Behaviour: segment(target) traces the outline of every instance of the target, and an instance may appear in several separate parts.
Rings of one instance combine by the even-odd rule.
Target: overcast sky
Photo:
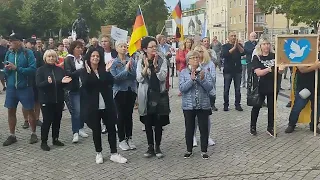
[[[171,10],[172,9],[175,7],[178,2],[178,0],[165,0],[165,1],[170,8],[171,6]],[[181,0],[182,7],[186,6],[184,5],[189,5],[197,1],[198,0]]]

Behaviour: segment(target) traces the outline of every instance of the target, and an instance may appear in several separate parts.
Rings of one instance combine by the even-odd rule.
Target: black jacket
[[[85,95],[80,98],[82,102],[80,103],[83,104],[83,108],[88,112],[84,113],[88,115],[95,112],[99,109],[99,93],[101,93],[105,103],[106,109],[108,109],[108,112],[112,112],[112,115],[110,114],[115,120],[116,117],[115,106],[113,98],[113,91],[112,89],[114,80],[112,75],[110,72],[106,72],[103,70],[98,72],[99,74],[99,78],[96,76],[94,72],[91,72],[91,74],[88,74],[84,68],[81,73],[81,77],[83,85],[82,87],[85,91]],[[84,119],[87,121],[90,121],[90,117]]]
[[[64,102],[64,92],[63,87],[64,89],[65,84],[62,83],[62,80],[65,75],[65,73],[63,69],[54,65],[53,65],[46,64],[41,67],[37,69],[36,76],[36,85],[39,91],[39,101],[41,104],[50,103],[60,103]],[[52,80],[52,84],[48,82],[48,77],[50,76]]]
[[[76,68],[74,58],[73,56],[67,56],[64,61],[64,69],[66,73],[66,75],[71,77],[73,79],[66,87],[66,89],[72,91],[70,92],[75,92],[79,91],[80,85],[79,79],[80,75],[80,73],[82,70],[83,69],[76,70]]]
[[[104,55],[104,51],[105,52],[103,48],[104,47],[99,46],[99,45],[96,47],[95,47],[91,45],[87,50],[84,57],[84,60],[89,60],[90,58],[88,52],[91,51],[93,50],[91,49],[97,49],[99,52],[100,53]],[[111,54],[112,58],[116,58],[118,56],[118,52],[114,49],[111,49]]]

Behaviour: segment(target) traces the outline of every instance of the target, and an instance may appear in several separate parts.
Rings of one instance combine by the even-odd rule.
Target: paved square
[[[174,78],[174,87],[171,91],[171,124],[165,127],[162,144],[162,149],[166,156],[160,160],[155,158],[145,159],[143,155],[147,148],[145,133],[141,130],[142,124],[139,120],[135,110],[134,115],[134,125],[133,138],[137,147],[136,151],[119,152],[130,161],[126,164],[117,164],[109,161],[109,150],[107,142],[107,135],[103,136],[105,164],[99,165],[95,164],[95,152],[90,129],[86,130],[90,133],[90,137],[86,139],[81,139],[79,144],[72,144],[71,120],[68,111],[64,111],[61,130],[61,140],[67,145],[62,148],[53,147],[50,152],[45,152],[40,149],[40,143],[31,146],[27,143],[31,130],[22,129],[23,119],[20,106],[18,110],[17,137],[19,142],[9,147],[0,146],[0,179],[24,179],[55,179],[59,180],[70,179],[78,180],[87,179],[195,179],[247,179],[251,180],[278,179],[284,180],[307,179],[320,179],[320,159],[319,136],[314,137],[306,125],[299,125],[295,133],[288,135],[284,133],[290,109],[285,107],[288,99],[280,96],[278,102],[278,119],[277,123],[279,135],[276,139],[270,137],[265,133],[267,126],[267,109],[263,108],[260,112],[258,123],[258,136],[254,137],[249,134],[250,116],[251,108],[246,106],[246,89],[242,88],[242,101],[244,112],[235,112],[234,107],[230,106],[231,110],[227,112],[222,112],[223,102],[223,79],[222,74],[217,74],[217,106],[220,110],[211,116],[212,124],[211,136],[217,144],[207,150],[210,155],[209,161],[201,159],[199,147],[195,148],[193,157],[186,160],[182,158],[186,148],[184,134],[184,120],[181,108],[181,99],[177,96],[178,92],[177,78]],[[0,119],[0,143],[4,142],[8,134],[7,111],[2,105],[0,111],[2,115]],[[230,92],[230,103],[234,101],[233,85]],[[0,103],[4,104],[4,93],[0,97]],[[288,81],[284,80],[284,87],[288,88]],[[36,132],[40,137],[40,127]],[[51,140],[48,141],[51,147]]]

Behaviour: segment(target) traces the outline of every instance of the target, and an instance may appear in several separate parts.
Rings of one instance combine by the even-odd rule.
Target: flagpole
[[[140,6],[139,4],[139,9],[141,13],[143,22],[145,25],[146,26],[146,25],[142,11]],[[146,27],[147,32],[148,35],[148,31]]]

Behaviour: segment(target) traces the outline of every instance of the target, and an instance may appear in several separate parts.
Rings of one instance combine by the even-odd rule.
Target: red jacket
[[[188,52],[188,50],[181,50],[179,49],[176,53],[176,64],[177,70],[181,72],[185,67],[186,69],[187,64],[186,63],[186,56]]]

